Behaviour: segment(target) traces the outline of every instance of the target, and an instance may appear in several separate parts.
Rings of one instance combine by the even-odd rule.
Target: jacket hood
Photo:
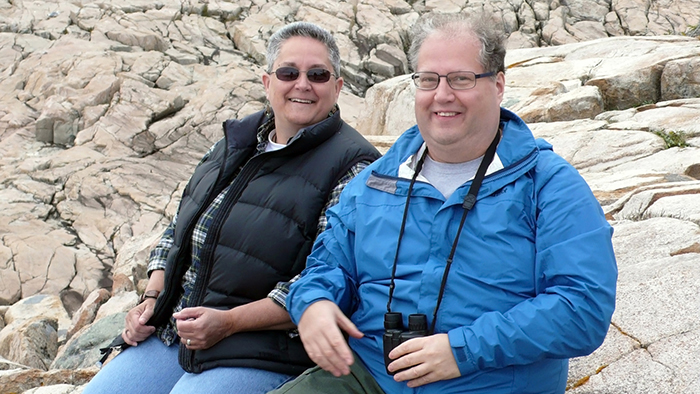
[[[502,108],[500,121],[503,131],[503,135],[497,149],[495,161],[503,165],[498,171],[487,176],[487,180],[482,187],[483,193],[489,193],[499,188],[535,165],[540,150],[551,150],[553,146],[541,139],[535,139],[530,129],[519,117],[509,110]],[[417,124],[404,132],[381,159],[369,166],[370,170],[375,174],[396,178],[405,178],[399,175],[399,168],[421,149],[424,143]]]
[[[552,146],[544,140],[540,140],[536,141],[529,128],[519,117],[509,110],[501,108],[501,117],[500,121],[503,128],[503,136],[499,144],[497,151],[498,156],[505,167],[509,167],[534,151],[540,149],[551,150]],[[386,153],[382,162],[386,163],[386,168],[397,168],[397,163],[402,163],[407,160],[420,149],[424,142],[417,125],[415,125],[403,133]],[[390,175],[396,175],[396,171],[392,174],[380,170],[380,172]]]

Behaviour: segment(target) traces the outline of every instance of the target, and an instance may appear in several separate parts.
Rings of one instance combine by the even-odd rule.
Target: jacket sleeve
[[[324,299],[334,301],[348,317],[355,305],[356,293],[354,247],[354,227],[353,223],[355,212],[353,206],[354,198],[344,192],[340,198],[340,202],[327,210],[328,224],[326,231],[319,235],[307,260],[307,266],[297,281],[292,284],[287,300],[287,307],[293,322],[297,324],[306,308],[314,302]],[[351,188],[352,182],[345,189]]]
[[[583,179],[573,167],[552,153],[540,158],[535,175],[535,197],[537,201],[536,252],[533,263],[537,282],[534,296],[523,301],[506,311],[485,313],[468,325],[452,329],[448,334],[454,355],[462,375],[483,369],[528,364],[547,358],[569,358],[589,354],[603,342],[608,330],[615,303],[617,268],[611,240],[612,228],[605,219],[600,205]]]

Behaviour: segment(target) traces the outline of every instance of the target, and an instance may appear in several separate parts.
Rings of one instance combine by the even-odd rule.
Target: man
[[[612,230],[584,179],[543,140],[537,140],[519,117],[500,107],[504,91],[504,38],[484,16],[426,15],[415,27],[409,58],[414,69],[416,126],[406,131],[383,157],[371,165],[345,188],[338,205],[328,211],[328,229],[318,237],[301,278],[292,285],[287,304],[308,354],[319,365],[275,392],[279,393],[323,392],[450,393],[564,393],[570,357],[588,355],[604,341],[614,307],[617,270],[611,240]],[[342,330],[351,336],[346,344]]]

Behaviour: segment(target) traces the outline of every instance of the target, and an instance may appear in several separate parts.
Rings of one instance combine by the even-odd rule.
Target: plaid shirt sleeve
[[[166,258],[173,244],[173,236],[177,218],[176,214],[171,222],[165,230],[158,243],[150,253],[148,265],[148,273],[149,273],[155,270],[164,270],[166,265]]]
[[[360,161],[351,168],[339,181],[332,191],[328,200],[321,212],[318,222],[318,228],[317,235],[324,231],[327,225],[326,210],[332,206],[338,203],[341,192],[349,182],[371,163],[368,161]],[[275,287],[268,295],[275,303],[286,310],[286,298],[289,293],[290,287],[292,283],[299,279],[300,275],[297,275],[288,282],[279,282]]]

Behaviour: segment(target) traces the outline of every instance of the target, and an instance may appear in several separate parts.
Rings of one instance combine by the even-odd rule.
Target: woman
[[[213,146],[198,165],[184,193],[176,216],[151,254],[149,265],[149,281],[140,304],[127,313],[125,328],[120,338],[128,347],[105,366],[85,388],[84,394],[112,392],[147,393],[264,393],[286,382],[313,364],[307,356],[285,309],[286,283],[302,271],[316,235],[325,228],[325,210],[336,202],[342,187],[380,154],[360,134],[342,121],[336,102],[344,81],[339,76],[340,60],[337,45],[328,32],[310,23],[297,22],[283,27],[271,37],[267,51],[268,71],[262,77],[269,104],[268,109],[239,120],[224,122],[224,138]]]

